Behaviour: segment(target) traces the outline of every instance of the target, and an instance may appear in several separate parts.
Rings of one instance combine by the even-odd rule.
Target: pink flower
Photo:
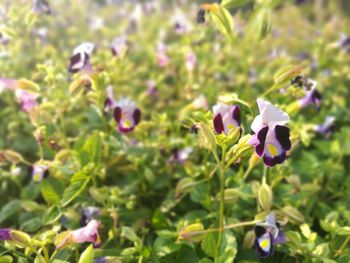
[[[21,105],[22,106],[22,110],[26,112],[29,112],[38,105],[36,99],[38,96],[38,95],[30,93],[24,90],[18,89],[17,89],[15,93],[16,97],[18,101]]]
[[[84,227],[76,230],[72,232],[72,241],[75,243],[79,243],[90,242],[94,243],[94,246],[98,246],[100,244],[100,240],[99,236],[98,229],[100,222],[96,220],[92,220]]]
[[[19,81],[18,81],[14,79],[4,78],[0,78],[0,92],[7,89],[10,90],[14,90],[18,88],[19,86]]]
[[[170,60],[166,53],[167,49],[166,45],[163,43],[159,43],[157,47],[157,51],[156,55],[157,59],[157,62],[160,67],[166,67],[168,64]]]
[[[196,56],[194,52],[190,51],[186,56],[186,67],[188,71],[193,71],[195,67],[196,63]]]

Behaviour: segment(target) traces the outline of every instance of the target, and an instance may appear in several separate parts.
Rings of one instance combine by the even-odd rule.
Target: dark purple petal
[[[49,169],[46,169],[43,174],[43,178],[47,178],[49,175]]]
[[[214,117],[213,121],[213,125],[216,132],[216,133],[221,134],[223,131],[224,133],[224,125],[222,119],[222,117],[220,113],[219,113]]]
[[[140,122],[141,118],[141,111],[139,109],[135,109],[133,113],[134,124],[135,126]]]
[[[291,146],[291,142],[289,136],[290,138],[290,132],[289,128],[284,126],[276,125],[275,128],[275,134],[276,138],[279,142],[284,150],[286,151],[290,150]]]
[[[121,108],[117,106],[118,107],[115,107],[113,114],[114,117],[117,122],[120,123],[122,114],[122,110]]]
[[[205,10],[201,8],[198,12],[197,15],[197,23],[201,24],[205,22]]]
[[[233,119],[238,123],[239,126],[241,123],[240,108],[239,106],[235,106],[233,112],[232,110],[232,115]]]
[[[268,127],[267,126],[263,128],[262,128],[258,133],[257,137],[259,141],[259,143],[255,148],[255,150],[259,157],[262,157],[264,153],[265,144],[266,136],[268,131]]]
[[[257,238],[258,236],[258,238],[265,234],[266,233],[266,229],[262,226],[258,225],[256,225],[254,229],[254,231]]]
[[[75,68],[75,65],[80,62],[82,58],[81,57],[81,53],[78,53],[74,55],[70,58],[70,62],[69,71],[71,73],[76,73],[80,70],[79,68]]]
[[[118,127],[118,130],[122,133],[128,133],[134,130],[135,127],[133,126],[129,128],[122,127],[120,124]]]
[[[276,165],[276,164],[280,164],[284,162],[286,159],[286,154],[284,151],[283,153],[279,155],[274,157],[270,157],[264,156],[263,160],[264,160],[265,165],[272,167]]]
[[[7,228],[3,229],[0,229],[0,240],[11,240],[10,232],[11,230]]]

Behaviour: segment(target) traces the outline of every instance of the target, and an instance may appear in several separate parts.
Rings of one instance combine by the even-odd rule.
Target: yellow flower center
[[[268,150],[272,156],[273,157],[274,157],[278,154],[278,150],[276,146],[272,144],[268,144],[267,146]]]
[[[37,182],[39,182],[41,180],[41,176],[40,173],[37,173],[33,175],[33,180]]]
[[[131,124],[130,119],[129,121],[128,119],[124,121],[124,127],[126,128],[130,128],[131,126]]]
[[[269,248],[270,244],[270,241],[267,239],[266,239],[260,242],[260,244],[261,248],[265,250]]]

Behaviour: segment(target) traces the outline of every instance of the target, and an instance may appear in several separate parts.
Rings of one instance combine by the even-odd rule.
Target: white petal
[[[273,127],[276,125],[284,125],[288,122],[289,118],[288,114],[284,112],[267,101],[263,101],[262,99],[258,99],[259,110],[263,110],[259,112],[261,112],[263,124],[270,126],[268,127]]]
[[[251,126],[251,128],[256,134],[260,131],[262,127],[264,127],[263,119],[262,118],[261,114],[260,114],[256,116]]]

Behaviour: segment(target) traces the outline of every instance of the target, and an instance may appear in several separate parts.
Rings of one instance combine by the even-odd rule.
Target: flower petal
[[[269,129],[268,127],[264,127],[258,132],[257,137],[259,141],[259,143],[260,144],[256,145],[255,150],[259,157],[262,157],[264,153],[265,145],[265,143],[267,135]]]
[[[216,133],[221,134],[223,131],[224,133],[224,126],[221,114],[219,113],[214,117],[213,121],[213,125],[216,132]]]
[[[276,125],[275,128],[275,132],[276,138],[279,142],[284,150],[286,151],[290,150],[291,147],[290,134],[289,128],[284,126]]]

